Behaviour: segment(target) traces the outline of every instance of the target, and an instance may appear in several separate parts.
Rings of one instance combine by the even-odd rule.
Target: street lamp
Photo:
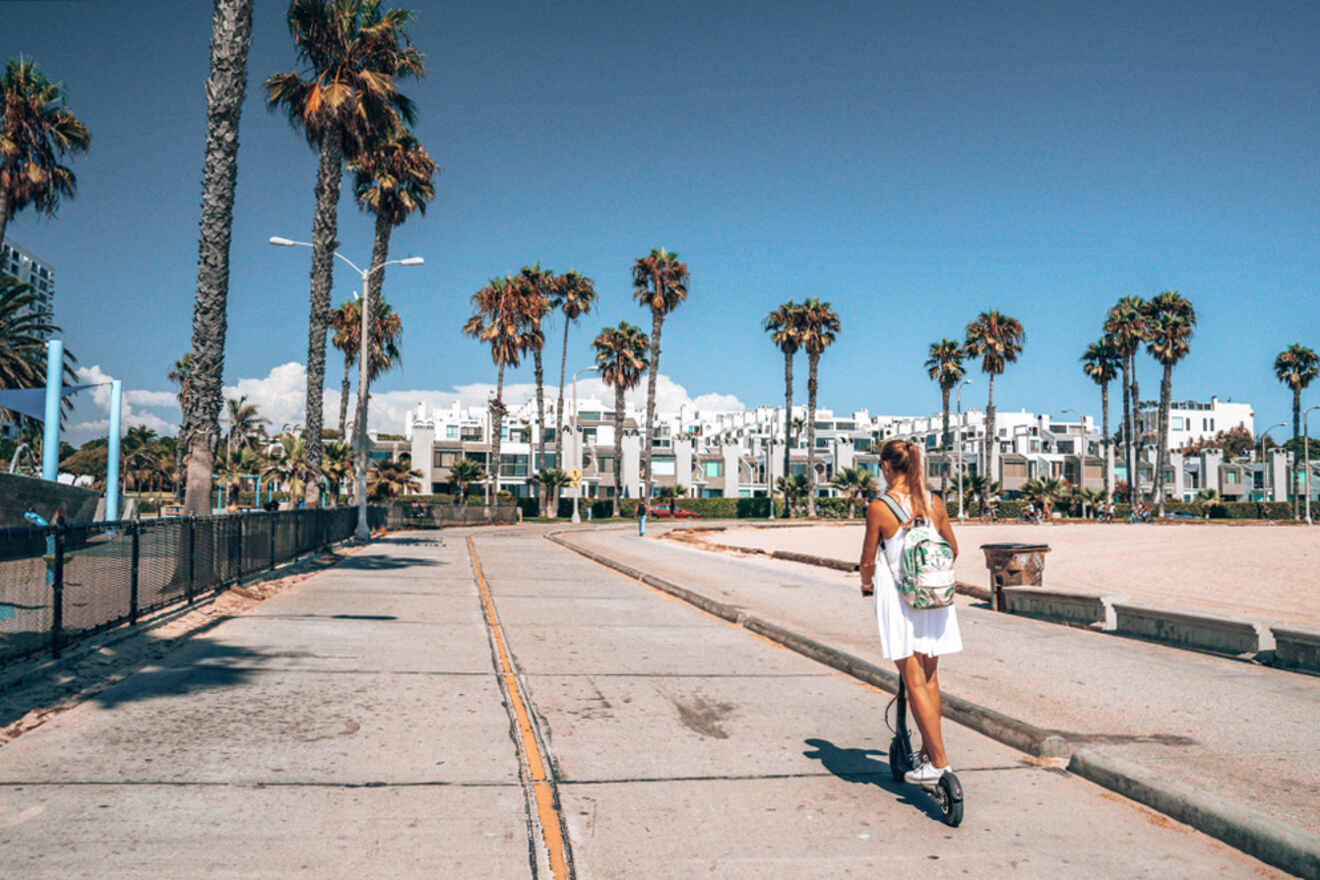
[[[357,447],[358,491],[358,521],[354,537],[362,542],[370,539],[367,510],[367,477],[366,473],[367,445],[366,425],[367,411],[367,394],[369,385],[370,338],[369,323],[372,309],[369,281],[370,276],[390,265],[419,266],[424,264],[423,257],[412,257],[382,262],[364,270],[336,250],[333,254],[359,274],[362,284],[362,319],[359,361],[360,368],[359,383],[359,401],[355,439]],[[269,238],[270,245],[285,247],[314,247],[311,243],[295,241],[282,237],[274,236]]]
[[[1303,413],[1303,425],[1304,449],[1303,456],[1304,460],[1303,471],[1305,482],[1305,516],[1307,524],[1312,524],[1310,505],[1311,489],[1311,472],[1309,454],[1309,431],[1307,424],[1309,412],[1320,408],[1320,404],[1309,408]]]
[[[574,373],[572,378],[573,386],[573,421],[574,445],[577,451],[577,460],[582,461],[582,450],[581,437],[579,432],[578,417],[577,379],[581,374],[598,371],[598,366],[589,366]],[[572,518],[572,523],[577,524],[581,522],[579,507],[579,500],[581,493],[581,477],[578,478],[579,485],[575,488]],[[616,494],[620,491],[620,487],[616,485],[615,490]],[[616,426],[616,430],[620,430],[622,426]],[[622,471],[620,462],[620,474]],[[580,464],[575,466],[581,468]]]
[[[1260,446],[1261,452],[1261,460],[1264,471],[1262,478],[1262,484],[1263,494],[1267,498],[1269,497],[1270,479],[1269,467],[1265,459],[1265,452],[1264,443],[1269,431],[1276,427],[1286,427],[1286,423],[1277,423],[1264,430],[1261,434]]]
[[[960,521],[965,519],[965,504],[963,492],[963,419],[961,407],[961,392],[963,387],[972,384],[972,379],[967,379],[957,386],[957,415],[958,433],[956,446],[957,462],[957,480],[959,504],[958,509],[958,517]]]

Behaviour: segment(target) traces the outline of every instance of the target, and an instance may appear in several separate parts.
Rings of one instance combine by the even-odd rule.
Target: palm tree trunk
[[[623,388],[621,384],[615,388],[614,477],[615,487],[614,493],[613,514],[616,517],[620,516],[619,498],[622,487],[621,480],[622,430],[624,419],[625,396]]]
[[[1121,365],[1122,403],[1123,407],[1122,420],[1123,448],[1124,461],[1129,489],[1127,501],[1132,504],[1134,500],[1134,488],[1136,484],[1134,469],[1132,434],[1130,390],[1130,377],[1128,357],[1123,356]]]
[[[817,380],[819,353],[809,352],[808,409],[808,420],[807,424],[808,440],[808,488],[807,511],[808,518],[814,518],[815,514],[816,479],[815,466],[815,416],[817,400]]]
[[[9,206],[9,198],[7,189],[0,187],[0,242],[3,242],[7,229]]]
[[[1101,384],[1102,394],[1102,429],[1104,457],[1103,473],[1104,477],[1104,488],[1106,504],[1112,503],[1112,488],[1110,470],[1110,442],[1108,407],[1108,382]]]
[[[949,424],[949,408],[950,389],[942,385],[942,413],[943,421],[941,443],[944,460],[941,467],[941,496],[947,500],[948,468],[949,450],[951,439]]]
[[[1139,485],[1139,475],[1140,461],[1143,444],[1141,427],[1139,418],[1140,410],[1139,386],[1136,371],[1136,352],[1129,356],[1131,360],[1130,376],[1131,386],[1131,399],[1133,411],[1132,422],[1133,438],[1132,436],[1134,465],[1138,483],[1133,485]],[[1134,500],[1140,500],[1140,491],[1138,487],[1134,492]]]
[[[504,373],[504,364],[502,361],[498,366],[497,387],[497,395],[490,405],[492,421],[492,434],[491,438],[492,454],[490,461],[488,461],[487,506],[498,503],[500,473],[502,430],[502,424],[505,408],[502,402],[502,392]]]
[[[652,482],[651,466],[652,458],[652,440],[657,380],[659,372],[660,343],[663,315],[659,310],[652,308],[651,361],[649,371],[645,433],[642,439],[641,450],[642,475],[644,499],[651,498]]]
[[[791,479],[791,447],[793,379],[793,355],[789,352],[785,352],[785,432],[784,473],[785,479]],[[768,493],[773,507],[773,480],[772,475],[768,475]],[[785,518],[791,518],[791,505],[786,497],[784,512]]]
[[[248,50],[251,42],[253,0],[217,0],[213,12],[213,32],[210,47],[210,74],[205,87],[208,109],[207,132],[204,156],[198,268],[192,343],[194,361],[189,383],[190,401],[184,410],[188,460],[185,506],[188,513],[203,514],[209,511],[215,447],[218,441],[229,277],[229,256],[237,173],[238,133],[242,104],[246,91]],[[7,203],[0,208],[0,224],[7,215]],[[0,225],[0,241],[3,237],[4,225]]]
[[[1298,479],[1298,463],[1302,462],[1301,426],[1300,415],[1301,409],[1300,402],[1300,386],[1294,386],[1292,415],[1293,421],[1293,456],[1294,466],[1290,469],[1289,482],[1289,493],[1291,496],[1293,517],[1295,521],[1299,518]],[[1307,468],[1307,464],[1303,464],[1303,469]]]
[[[1157,499],[1158,516],[1162,518],[1165,513],[1165,491],[1166,485],[1165,472],[1169,459],[1167,446],[1169,411],[1171,400],[1171,380],[1172,364],[1165,364],[1161,381],[1157,433],[1156,472],[1153,484]]]
[[[536,459],[540,468],[545,469],[544,459],[545,453],[544,425],[543,366],[542,350],[538,348],[533,351],[534,373],[536,388],[537,413],[536,424],[538,436]],[[544,486],[547,509],[550,497],[555,491],[554,487],[548,484]],[[537,467],[533,466],[528,468],[534,476]]]
[[[988,400],[986,414],[986,477],[988,485],[999,481],[1002,486],[1002,480],[998,478],[997,467],[999,447],[995,423],[995,411],[993,394],[995,373],[988,373]]]
[[[562,440],[563,412],[565,388],[564,389],[565,380],[568,334],[571,321],[566,314],[561,356],[561,368],[558,387],[558,398],[556,410],[555,441],[556,468],[563,470],[563,445]],[[619,489],[616,485],[616,494]]]
[[[357,453],[356,464],[365,476],[370,461],[367,422],[370,383],[374,377],[376,348],[384,342],[377,339],[379,326],[375,314],[380,310],[381,296],[385,272],[384,265],[388,260],[390,242],[393,226],[385,215],[377,214],[375,223],[371,264],[363,292],[364,330],[358,351],[359,380],[355,416],[356,427],[353,448]],[[367,495],[363,475],[359,477],[358,491],[364,499]],[[348,439],[341,435],[341,441]]]
[[[325,367],[326,334],[333,281],[334,252],[337,245],[337,212],[342,174],[343,143],[341,130],[332,127],[322,137],[315,191],[316,205],[313,223],[313,248],[310,291],[305,419],[305,448],[308,476],[303,492],[308,508],[319,506],[322,453],[322,408]]]
[[[347,442],[346,430],[347,424],[347,411],[350,392],[350,374],[352,363],[350,355],[346,351],[344,365],[344,376],[342,381],[339,408],[339,426],[340,442]]]

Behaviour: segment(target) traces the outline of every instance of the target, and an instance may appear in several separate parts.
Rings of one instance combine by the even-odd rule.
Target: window
[[[723,469],[724,465],[723,461],[717,460],[704,462],[704,473],[707,478],[715,478],[723,476]]]
[[[502,476],[527,476],[527,471],[528,463],[526,455],[512,455],[502,454],[500,457],[501,461],[500,472]]]
[[[448,425],[446,428],[446,439],[451,440],[455,440],[459,439],[459,426],[455,425]]]
[[[579,411],[578,416],[578,421],[600,421],[602,417],[602,413],[599,411]]]
[[[479,427],[469,427],[465,426],[461,428],[461,439],[464,441],[478,441],[482,440],[482,429]]]
[[[455,451],[437,451],[434,456],[434,465],[438,467],[442,467],[446,468],[451,467],[460,459],[461,454]]]
[[[548,452],[543,456],[538,457],[538,468],[552,469],[558,467],[556,454],[552,452]]]
[[[791,474],[795,476],[800,475],[805,475],[807,471],[806,464],[804,463],[791,463]]]
[[[828,448],[829,444],[828,438],[820,437],[816,437],[815,447],[818,449],[824,449]]]
[[[1171,417],[1171,429],[1178,431],[1184,430],[1184,419],[1181,417]]]
[[[1239,474],[1235,471],[1229,471],[1225,473],[1226,480],[1226,484],[1233,485],[1237,485],[1239,481]]]
[[[655,459],[652,463],[652,476],[674,476],[676,472],[674,459]]]

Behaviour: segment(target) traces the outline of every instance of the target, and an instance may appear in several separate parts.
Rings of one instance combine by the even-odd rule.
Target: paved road
[[[564,830],[564,861],[576,877],[1056,876],[1271,876],[1275,872],[1234,850],[968,730],[951,726],[946,734],[969,798],[962,828],[946,829],[922,794],[890,784],[886,763],[885,695],[549,544],[536,528],[471,531],[499,628],[492,640],[461,530],[393,539],[202,635],[167,659],[0,750],[0,862],[20,877],[209,877],[554,876],[546,823]],[[539,802],[535,758],[542,758],[554,797]],[[501,676],[499,645],[505,648],[515,675]]]
[[[1073,742],[1098,748],[1309,831],[1320,826],[1320,732],[1313,723],[1320,712],[1320,678],[1162,645],[989,611],[982,603],[959,596],[959,617],[966,649],[940,670],[946,691],[1061,734]],[[616,529],[574,533],[576,542],[883,666],[870,600],[860,599],[855,577],[797,563],[701,551],[671,540],[637,540],[634,530]]]

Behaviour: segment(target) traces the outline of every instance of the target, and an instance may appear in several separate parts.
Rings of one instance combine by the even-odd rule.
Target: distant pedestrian
[[[636,515],[639,531],[639,537],[644,537],[647,513],[644,499],[639,499],[636,511]]]
[[[922,736],[921,762],[904,776],[909,783],[933,785],[949,768],[942,738],[937,664],[940,655],[959,652],[963,648],[954,605],[916,609],[899,594],[897,582],[903,575],[903,547],[908,528],[919,518],[929,521],[957,555],[958,547],[942,498],[930,494],[925,483],[921,450],[916,444],[893,438],[882,447],[880,467],[890,496],[909,517],[902,523],[884,500],[875,500],[868,505],[860,571],[863,596],[873,594],[884,659],[895,661],[907,689],[913,713]]]

